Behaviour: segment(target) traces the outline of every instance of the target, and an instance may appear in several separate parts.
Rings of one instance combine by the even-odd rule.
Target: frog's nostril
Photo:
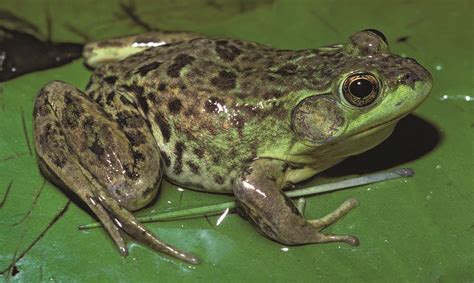
[[[401,81],[405,81],[409,79],[411,75],[410,73],[405,73],[400,79]]]
[[[411,71],[407,72],[398,78],[399,83],[406,85],[414,86],[414,83],[417,81],[421,80],[419,76],[414,72],[409,72]]]

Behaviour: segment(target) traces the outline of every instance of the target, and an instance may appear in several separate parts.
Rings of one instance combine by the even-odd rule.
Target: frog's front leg
[[[265,159],[257,159],[250,164],[244,171],[242,175],[234,184],[233,190],[238,203],[266,236],[278,242],[289,245],[293,245],[313,243],[340,242],[345,242],[351,245],[358,245],[358,240],[355,236],[345,235],[323,234],[321,230],[338,220],[358,204],[354,198],[347,201],[332,213],[318,220],[306,220],[301,214],[291,200],[283,193],[281,189],[285,184],[285,177],[288,167],[285,162],[277,160]]]
[[[127,255],[127,247],[123,236],[125,232],[136,240],[143,242],[154,249],[191,263],[197,263],[197,259],[192,255],[181,251],[163,242],[156,237],[136,219],[130,211],[140,209],[151,201],[157,193],[162,175],[159,150],[144,120],[132,105],[123,105],[119,113],[106,113],[93,101],[82,92],[62,82],[52,82],[41,90],[35,103],[34,118],[35,144],[41,170],[48,179],[67,190],[72,190],[97,216],[118,246],[122,254]]]

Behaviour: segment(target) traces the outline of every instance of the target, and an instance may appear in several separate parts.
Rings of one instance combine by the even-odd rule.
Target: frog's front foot
[[[352,209],[358,205],[357,199],[349,199],[333,212],[320,219],[314,220],[306,220],[294,204],[281,190],[285,180],[285,175],[287,168],[283,162],[278,160],[262,159],[254,161],[245,169],[243,174],[239,180],[235,182],[233,190],[238,203],[266,236],[278,242],[288,245],[294,245],[314,243],[343,242],[354,246],[359,244],[358,238],[350,235],[338,235],[321,233],[321,230],[335,222],[346,214]]]

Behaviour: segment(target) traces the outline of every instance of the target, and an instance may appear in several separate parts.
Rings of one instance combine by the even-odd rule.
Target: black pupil
[[[359,98],[363,98],[367,96],[371,93],[373,89],[373,85],[369,80],[365,79],[358,79],[350,83],[350,93],[355,96]]]

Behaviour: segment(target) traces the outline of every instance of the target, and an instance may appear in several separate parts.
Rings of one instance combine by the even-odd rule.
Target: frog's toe
[[[344,242],[352,246],[357,246],[359,245],[359,241],[357,237],[350,235],[329,234],[317,233],[316,237],[314,239],[314,243],[321,243],[340,242]]]
[[[359,202],[358,200],[354,198],[350,198],[340,205],[337,209],[323,217],[319,219],[309,220],[307,221],[310,223],[315,227],[319,228],[321,230],[329,226],[343,217],[347,214],[354,208],[358,206]]]
[[[199,259],[195,256],[181,250],[164,242],[158,238],[140,222],[136,218],[133,214],[122,206],[114,199],[111,196],[108,192],[96,190],[94,193],[102,206],[108,213],[110,219],[113,219],[114,224],[119,231],[124,231],[134,239],[147,245],[157,251],[164,253],[181,260],[193,264],[199,264]],[[126,255],[127,251],[126,246],[118,245],[122,254]]]
[[[110,219],[115,219],[110,216],[108,211],[102,206],[98,200],[92,197],[86,197],[88,206],[92,209],[94,213],[99,219],[103,226],[107,231],[116,245],[121,255],[128,256],[128,251],[127,244],[125,240],[124,233],[117,224]]]

